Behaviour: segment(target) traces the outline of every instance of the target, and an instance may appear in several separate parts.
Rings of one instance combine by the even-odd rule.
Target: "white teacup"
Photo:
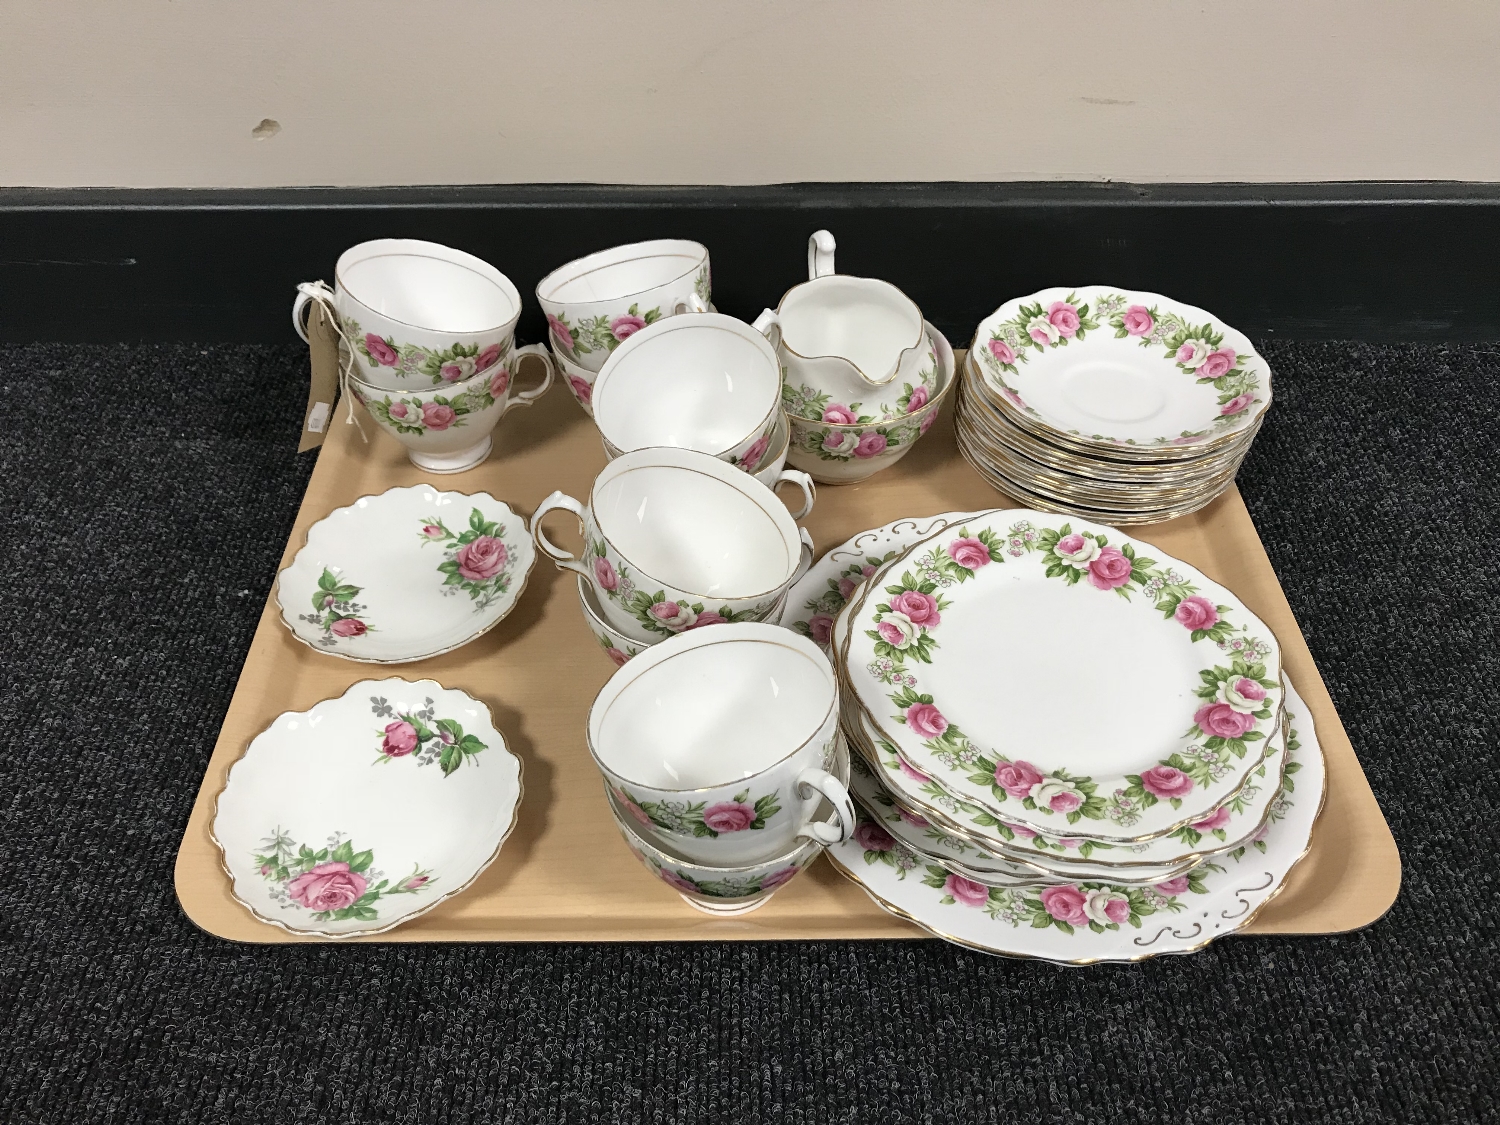
[[[595,479],[588,505],[557,491],[537,507],[530,524],[535,543],[560,567],[584,575],[592,584],[607,621],[623,633],[647,642],[717,623],[767,620],[784,593],[811,565],[812,542],[777,496],[753,477],[707,454],[675,448],[653,448],[628,453],[608,463]],[[586,540],[581,559],[553,545],[542,531],[542,519],[557,508],[574,513]],[[796,482],[803,491],[806,513],[813,503],[812,481],[803,472],[783,470],[779,478]]]
[[[578,575],[576,580],[579,600],[586,624],[605,655],[618,667],[647,648],[665,638],[660,636],[651,641],[641,641],[618,630],[605,619],[593,586],[589,579],[583,575]],[[770,615],[772,621],[780,618],[785,599],[785,594]]]
[[[716,312],[659,321],[630,337],[608,358],[592,386],[593,415],[611,455],[654,446],[675,446],[709,454],[754,473],[766,459],[772,435],[781,415],[781,372],[776,353],[764,336],[742,321]]]
[[[561,351],[553,349],[553,357],[562,378],[575,399],[591,418],[593,414],[592,399],[594,385],[597,378],[597,372],[580,367],[568,360]]]
[[[295,329],[306,342],[305,314],[309,301],[318,300],[332,315],[342,338],[341,354],[348,371],[363,382],[383,390],[414,391],[463,382],[500,364],[512,347],[515,325],[522,309],[519,291],[498,269],[474,256],[436,243],[404,239],[383,239],[362,243],[344,252],[336,263],[334,288],[320,281],[301,285],[291,313]]]
[[[834,273],[834,236],[820,230],[809,239],[809,280],[786,292],[776,310],[765,309],[753,325],[772,339],[785,374],[785,405],[790,415],[837,423],[852,423],[862,416],[880,422],[900,418],[907,412],[901,402],[922,385],[932,392],[928,342],[921,311],[904,293],[888,282]]]
[[[614,674],[595,699],[588,720],[589,749],[617,799],[637,822],[685,856],[710,865],[743,864],[785,853],[799,837],[833,844],[848,838],[856,823],[846,787],[832,774],[838,750],[838,690],[834,671],[823,652],[807,639],[773,624],[737,624],[673,637],[637,656]],[[824,796],[836,809],[838,825],[811,822]]]
[[[707,248],[698,243],[685,240],[658,240],[618,246],[571,261],[550,273],[538,285],[535,293],[548,319],[554,350],[572,363],[596,373],[622,342],[651,323],[680,312],[704,312],[710,309],[711,273]]]
[[[370,385],[356,376],[349,376],[349,387],[378,425],[406,446],[410,461],[429,472],[444,474],[462,472],[486,460],[492,448],[492,431],[503,415],[513,406],[529,406],[549,389],[554,375],[553,357],[542,345],[529,345],[510,352],[505,361],[456,384],[425,391],[394,392]],[[516,388],[515,371],[521,359],[534,355],[544,364],[543,378],[537,387],[524,391]]]

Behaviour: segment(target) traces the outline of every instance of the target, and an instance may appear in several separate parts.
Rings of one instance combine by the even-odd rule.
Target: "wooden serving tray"
[[[573,577],[539,558],[517,610],[490,633],[455,652],[404,666],[361,664],[321,654],[294,640],[281,623],[273,592],[266,604],[183,838],[174,873],[179,902],[192,922],[216,936],[243,942],[315,941],[257,921],[234,898],[208,828],[229,767],[280,712],[308,708],[364,678],[430,677],[487,703],[508,745],[523,761],[524,794],[517,827],[495,862],[469,889],[429,913],[369,941],[561,941],[907,938],[926,936],[913,925],[887,914],[826,863],[819,863],[757,912],[738,919],[713,919],[694,911],[640,866],[620,839],[582,737],[592,698],[614,669],[582,622]],[[1401,873],[1398,851],[1237,490],[1232,489],[1202,512],[1163,524],[1130,528],[1130,533],[1192,564],[1237,593],[1280,638],[1286,669],[1312,712],[1328,765],[1328,798],[1307,856],[1244,934],[1330,934],[1364,927],[1381,917],[1395,900]],[[288,565],[316,520],[362,496],[423,482],[454,491],[487,491],[527,516],[553,488],[583,499],[605,460],[595,428],[560,386],[530,410],[515,410],[500,421],[491,459],[465,474],[435,478],[412,466],[400,445],[363,416],[366,444],[338,407],[280,565]],[[964,463],[954,444],[949,402],[943,417],[904,460],[864,484],[820,487],[815,510],[805,521],[821,552],[862,531],[900,518],[1008,505]],[[576,550],[578,537],[559,519],[548,531]]]

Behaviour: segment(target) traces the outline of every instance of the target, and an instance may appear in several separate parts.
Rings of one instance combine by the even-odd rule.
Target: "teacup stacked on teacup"
[[[795,524],[813,505],[812,483],[803,473],[785,469],[779,476],[801,487],[804,501],[795,516],[769,487],[722,459],[686,448],[650,446],[615,457],[597,476],[586,503],[558,491],[543,500],[532,517],[531,532],[538,546],[558,567],[578,574],[578,592],[585,618],[604,651],[619,665],[650,646],[675,635],[734,622],[775,620],[788,590],[812,564],[812,538]],[[542,528],[543,518],[557,509],[574,514],[584,540],[577,556],[550,542]]]
[[[784,374],[783,404],[789,419],[790,438],[787,460],[823,484],[861,481],[900,460],[933,423],[954,380],[954,356],[947,340],[926,321],[912,300],[889,282],[834,273],[834,237],[827,231],[817,231],[808,242],[809,280],[787,291],[776,310],[766,309],[754,324],[771,339]]]
[[[759,907],[830,845],[847,839],[856,824],[847,789],[849,761],[838,732],[838,692],[835,674],[824,653],[809,640],[775,625],[746,623],[684,633],[660,644],[618,670],[595,698],[588,720],[589,750],[604,776],[607,801],[626,842],[650,872],[676,890],[691,907],[717,915],[746,913]]]
[[[293,311],[294,326],[306,340],[304,316],[309,301],[319,301],[332,317],[340,335],[340,364],[350,392],[361,401],[377,424],[402,442],[414,464],[433,473],[455,473],[474,467],[489,455],[495,425],[510,407],[530,405],[550,387],[554,372],[551,354],[539,345],[515,347],[514,330],[521,311],[520,293],[497,268],[472,255],[439,244],[416,240],[382,239],[355,245],[339,257],[332,289],[322,282],[302,284]],[[541,384],[523,392],[516,384],[517,365],[523,356],[536,356],[543,366]]]

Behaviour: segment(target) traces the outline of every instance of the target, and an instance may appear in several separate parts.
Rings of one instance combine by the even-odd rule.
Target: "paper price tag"
[[[311,302],[308,323],[310,362],[310,386],[304,426],[298,452],[322,446],[339,392],[339,364],[338,335],[325,310],[319,302]]]

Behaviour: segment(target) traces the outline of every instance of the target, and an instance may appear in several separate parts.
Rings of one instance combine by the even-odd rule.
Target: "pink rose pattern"
[[[634,818],[661,835],[716,838],[720,835],[763,829],[770,820],[780,813],[779,792],[773,792],[749,801],[749,790],[736,794],[732,799],[712,802],[687,803],[669,800],[655,801],[640,798],[617,786],[612,786],[612,791]]]
[[[423,526],[419,536],[424,546],[429,542],[439,543],[445,548],[444,559],[435,569],[444,576],[443,586],[456,586],[469,594],[476,612],[485,609],[509,591],[511,578],[509,567],[513,560],[513,550],[503,541],[504,525],[497,521],[488,520],[479,508],[471,508],[467,528],[460,532],[451,530],[442,519]]]
[[[508,561],[508,551],[503,541],[493,536],[481,535],[457,551],[456,558],[459,564],[458,574],[471,581],[482,582],[494,577]]]
[[[351,842],[334,837],[335,842],[318,850],[298,846],[292,838],[279,829],[266,838],[252,859],[259,874],[272,885],[271,898],[282,910],[307,909],[315,921],[355,919],[361,921],[375,921],[380,916],[375,903],[392,895],[420,893],[434,880],[430,872],[416,867],[406,877],[372,886],[370,869],[374,859],[372,851],[356,851]]]
[[[591,408],[592,384],[580,377],[570,374],[565,377],[570,389],[579,402],[586,407]]]
[[[743,831],[749,829],[756,819],[756,811],[751,807],[738,802],[723,802],[706,807],[703,813],[703,822],[717,833],[729,833]]]
[[[1132,810],[1168,800],[1175,807],[1199,785],[1222,776],[1176,756],[1126,780],[1131,787],[1116,790],[1114,811],[1106,799],[1093,797],[1098,784],[1088,777],[1047,776],[1027,760],[985,759],[955,730],[930,696],[917,695],[915,678],[906,669],[908,653],[942,618],[937,598],[921,590],[903,588],[882,606],[871,635],[888,647],[876,647],[889,671],[881,673],[878,661],[869,667],[885,681],[902,689],[889,697],[901,710],[896,717],[926,744],[945,739],[967,751],[965,770],[977,762],[993,772],[992,792],[1001,799],[1021,800],[1026,807],[1061,814],[1076,822],[1080,815],[1139,818]],[[1150,596],[1168,584],[1181,591],[1187,580],[1147,559],[1124,551],[1091,532],[1039,530],[1022,520],[1004,541],[1014,556],[1041,548],[1055,569],[1051,573],[1076,581],[1081,572],[1097,590],[1121,590],[1139,583]],[[1214,671],[1216,687],[1200,688],[1202,698],[1217,693],[1198,707],[1193,720],[1209,739],[1243,740],[1266,715],[1267,688],[1248,675],[1234,671],[1244,667],[1238,654],[1226,680],[1222,667]],[[1193,633],[1193,642],[1211,636],[1221,649],[1232,653],[1270,651],[1261,642],[1219,633],[1225,625],[1221,608],[1186,585],[1186,594],[1168,594],[1167,614]],[[947,563],[940,548],[921,562],[924,574],[937,575],[942,565],[956,565],[971,573],[992,561],[991,547],[965,530],[947,546]],[[856,584],[838,587],[841,597],[846,600]],[[915,772],[900,758],[902,772]]]

